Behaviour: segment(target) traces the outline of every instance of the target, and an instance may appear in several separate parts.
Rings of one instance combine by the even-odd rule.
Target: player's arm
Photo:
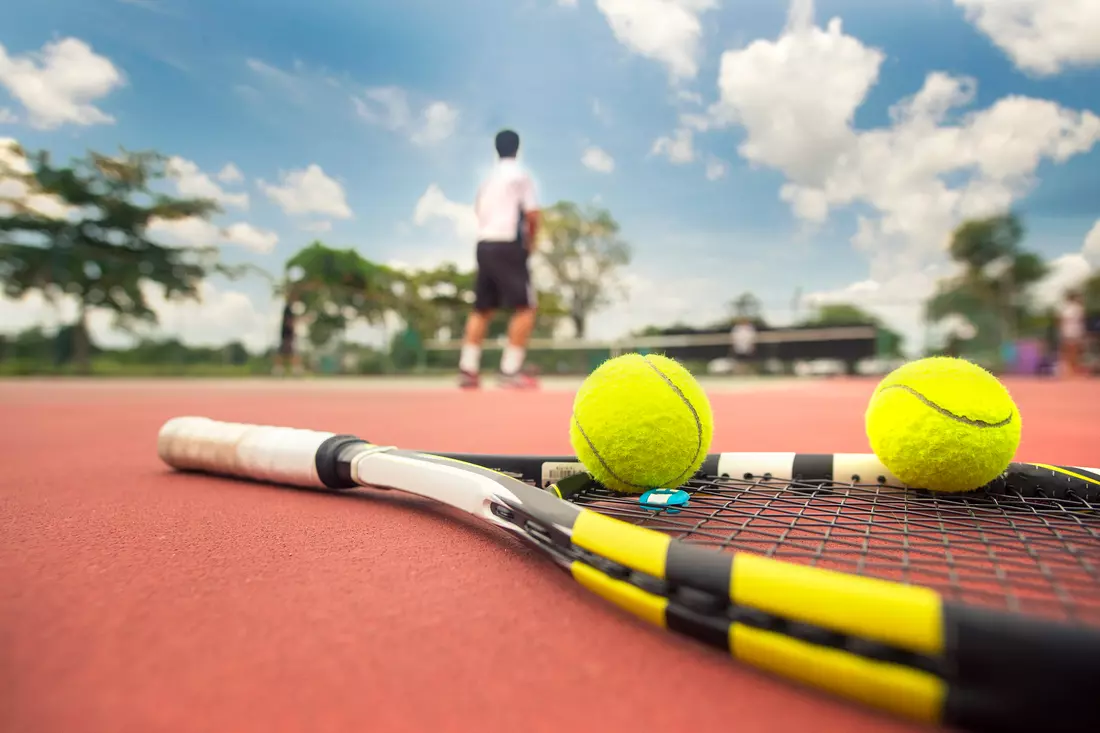
[[[526,246],[529,252],[533,252],[540,225],[540,214],[535,193],[535,187],[530,177],[524,176],[520,182],[520,196],[521,206],[524,212],[524,223],[526,228],[525,237]]]

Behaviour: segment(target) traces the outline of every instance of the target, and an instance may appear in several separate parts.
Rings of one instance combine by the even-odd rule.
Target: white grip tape
[[[205,472],[297,486],[324,488],[317,474],[315,458],[318,449],[333,433],[292,428],[217,421],[202,417],[185,416],[167,420],[158,434],[158,455],[169,466],[179,469]]]

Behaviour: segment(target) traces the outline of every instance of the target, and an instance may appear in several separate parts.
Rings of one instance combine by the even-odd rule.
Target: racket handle
[[[363,442],[349,436],[338,436],[334,433],[293,428],[218,421],[203,417],[183,416],[167,420],[158,433],[158,455],[164,463],[177,470],[202,472],[266,482],[313,488],[350,488],[348,480],[335,477],[335,449],[351,442]]]

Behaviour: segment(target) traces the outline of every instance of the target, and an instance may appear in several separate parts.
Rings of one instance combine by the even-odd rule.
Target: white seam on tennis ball
[[[689,471],[691,466],[698,457],[702,447],[702,429],[701,420],[695,407],[679,387],[673,382],[669,376],[662,371],[650,360],[648,356],[644,356],[643,361],[648,365],[671,387],[674,392],[689,409],[696,424],[697,438],[697,445],[696,452],[689,463],[688,467],[675,476],[675,480],[679,480]],[[665,481],[660,485],[663,485],[670,482]]]
[[[883,387],[882,392],[892,389],[900,389],[909,393],[927,406],[948,418],[975,428],[998,428],[1003,427],[1011,423],[1015,411],[1011,411],[1007,417],[995,423],[966,417],[954,413],[939,405],[912,387],[902,384],[894,384]]]
[[[667,383],[691,412],[696,423],[697,431],[697,448],[693,460],[689,463],[689,467],[674,478],[679,479],[690,470],[690,466],[698,456],[702,446],[702,430],[701,421],[695,408],[675,383],[663,372],[654,365],[647,357],[643,356],[642,360]],[[621,483],[636,489],[647,489],[652,487],[635,484],[625,480],[610,468],[584,429],[575,413],[571,415],[572,421],[597,459],[609,474]],[[661,485],[669,482],[665,481]]]

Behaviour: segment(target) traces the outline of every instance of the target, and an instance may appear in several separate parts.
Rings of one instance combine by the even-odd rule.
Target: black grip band
[[[366,444],[367,441],[352,435],[335,435],[325,440],[318,448],[315,455],[315,464],[318,476],[322,483],[330,489],[347,489],[356,488],[357,484],[351,479],[350,470],[350,464],[345,460],[341,460],[341,454],[344,448],[357,444]]]

